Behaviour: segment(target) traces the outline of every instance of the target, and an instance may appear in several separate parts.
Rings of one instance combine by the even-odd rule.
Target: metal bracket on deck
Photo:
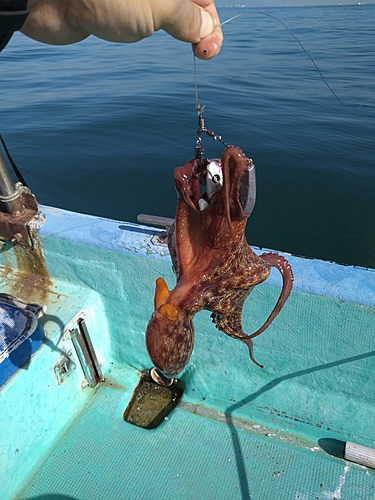
[[[39,229],[43,222],[43,219],[38,211],[38,205],[35,196],[31,193],[10,154],[1,136],[0,138],[9,161],[15,171],[20,182],[14,183],[3,155],[0,150],[0,237],[15,244],[27,247],[33,247],[31,236],[34,229]]]
[[[91,342],[84,319],[80,318],[78,321],[78,328],[71,329],[71,338],[85,376],[90,387],[94,387],[103,379],[100,366]]]
[[[161,233],[156,236],[156,243],[163,244],[167,244],[168,240],[168,231],[170,227],[175,223],[175,219],[171,218],[150,215],[144,214],[139,214],[137,217],[137,221],[142,224],[145,224],[155,226],[160,226],[165,227],[166,231]]]
[[[22,205],[22,209],[9,213],[0,211],[0,237],[15,244],[19,244],[23,246],[32,246],[31,238],[34,221],[39,225],[36,219],[39,217],[37,202],[33,194],[25,192],[24,191],[16,201]]]

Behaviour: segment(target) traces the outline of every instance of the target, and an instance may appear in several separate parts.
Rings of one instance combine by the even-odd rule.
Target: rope
[[[4,203],[8,203],[13,201],[20,197],[24,192],[29,192],[29,189],[20,182],[19,182],[15,184],[15,189],[14,193],[11,194],[6,196],[4,195],[0,195],[0,201]]]

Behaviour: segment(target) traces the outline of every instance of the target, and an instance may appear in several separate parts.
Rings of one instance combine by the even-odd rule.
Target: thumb
[[[211,14],[191,1],[192,0],[182,0],[174,1],[166,0],[163,2],[157,1],[152,3],[155,8],[153,13],[155,26],[155,31],[162,29],[177,39],[186,42],[197,43],[211,34],[215,28],[215,22]]]
[[[169,0],[160,1],[156,0],[150,3],[155,9],[153,13],[155,25],[155,30],[162,29],[177,39],[193,44],[195,54],[202,59],[209,59],[215,56],[220,50],[223,38],[220,26],[220,21],[213,1],[209,0],[176,0],[172,2]]]

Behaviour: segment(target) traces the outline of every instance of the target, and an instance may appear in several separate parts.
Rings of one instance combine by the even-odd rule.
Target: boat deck
[[[158,428],[147,431],[124,421],[123,416],[138,381],[139,372],[153,367],[145,345],[144,332],[153,307],[155,279],[162,276],[172,285],[175,281],[167,248],[157,240],[158,230],[46,208],[46,223],[40,234],[40,257],[17,247],[6,247],[0,254],[0,283],[3,292],[49,307],[40,321],[46,334],[42,347],[1,387],[0,466],[1,500],[166,500],[170,499],[309,500],[375,500],[375,471],[342,459],[344,441],[351,441],[375,449],[374,413],[375,409],[375,386],[373,382],[375,351],[375,271],[289,256],[295,276],[295,287],[281,315],[255,343],[256,358],[266,366],[262,370],[250,362],[246,346],[216,330],[206,310],[195,316],[195,348],[189,364],[180,377],[186,388],[178,406]],[[254,289],[242,313],[247,332],[255,331],[273,307],[279,295],[280,282],[271,275],[267,282]],[[71,336],[83,320],[105,380],[92,389],[89,384]]]
[[[273,435],[256,434],[245,429],[195,414],[184,407],[177,408],[158,429],[148,430],[135,427],[122,419],[131,392],[120,385],[107,382],[96,390],[96,394],[59,440],[17,496],[17,500],[103,500],[128,499],[145,500],[192,499],[196,498],[209,499],[297,500],[334,499],[367,500],[375,498],[375,473],[369,469],[323,454],[317,443],[311,443],[312,448],[298,448],[274,439]],[[189,410],[200,411],[196,406]]]

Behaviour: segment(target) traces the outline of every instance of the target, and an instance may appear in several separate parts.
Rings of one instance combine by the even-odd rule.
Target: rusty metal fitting
[[[174,378],[171,379],[162,374],[161,372],[154,367],[150,370],[150,374],[153,381],[159,385],[168,387],[174,384]]]
[[[11,243],[15,244],[19,244],[23,239],[23,235],[19,232],[18,232],[13,235],[13,236],[10,240]]]

